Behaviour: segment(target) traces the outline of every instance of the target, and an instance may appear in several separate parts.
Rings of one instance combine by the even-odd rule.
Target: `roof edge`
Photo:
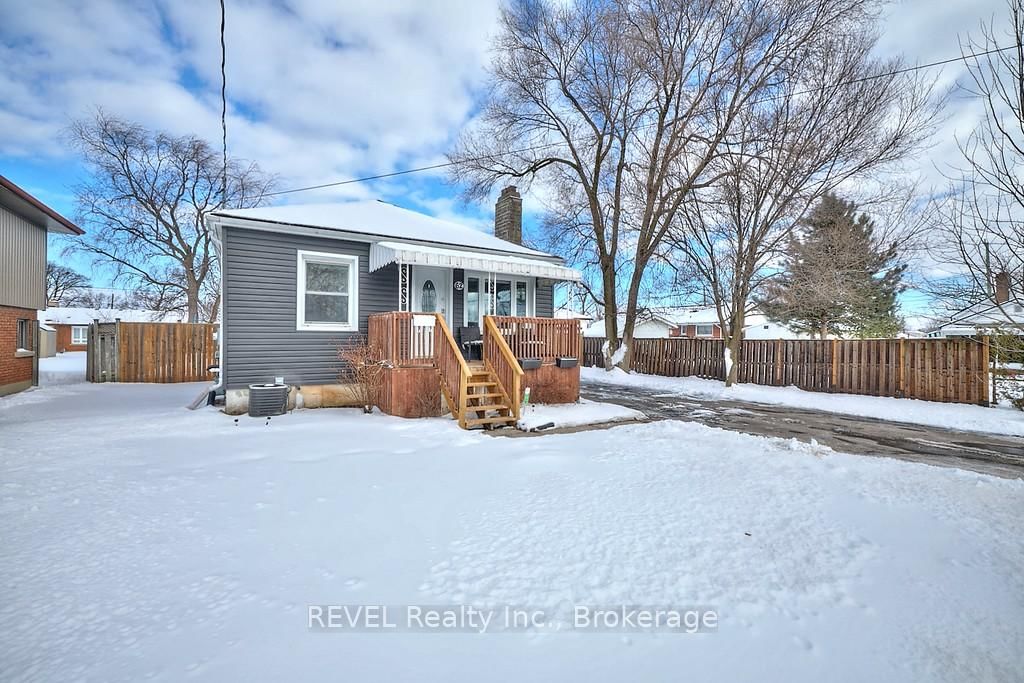
[[[0,186],[10,192],[23,202],[45,215],[55,223],[64,228],[64,230],[52,230],[49,222],[43,227],[49,232],[69,232],[75,235],[84,235],[85,231],[17,185],[4,176],[0,174]]]
[[[325,237],[372,243],[383,241],[397,241],[420,245],[462,249],[483,254],[494,254],[512,257],[543,259],[567,267],[561,257],[534,249],[533,254],[476,247],[455,243],[402,237],[366,232],[354,232],[342,229],[301,223],[252,218],[214,212],[208,214],[208,220],[213,219],[222,227],[235,227],[261,229],[272,232],[288,233],[285,227],[296,227],[311,231],[321,231],[334,234],[320,235]],[[240,225],[236,222],[243,222],[249,225]]]

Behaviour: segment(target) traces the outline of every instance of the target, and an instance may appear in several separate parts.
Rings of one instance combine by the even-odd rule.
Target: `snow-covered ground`
[[[0,398],[0,680],[268,680],[495,681],[570,680],[604,681],[1020,681],[1024,662],[1024,482],[891,460],[837,454],[816,447],[668,421],[528,439],[505,439],[461,431],[449,419],[405,420],[347,410],[304,410],[269,421],[183,408],[202,388],[198,385],[75,384],[38,389],[32,402]],[[540,627],[521,633],[310,632],[308,605],[439,605],[510,605],[547,610],[559,630]],[[712,607],[719,616],[718,631],[707,633],[592,633],[570,629],[572,606]]]
[[[672,394],[702,399],[719,399],[783,405],[872,418],[960,430],[1024,436],[1024,413],[1007,406],[987,407],[906,399],[811,392],[792,387],[774,387],[749,384],[738,384],[726,389],[724,382],[693,377],[665,377],[624,372],[618,369],[608,372],[601,368],[585,367],[581,369],[581,380],[616,384],[625,387],[642,387]]]
[[[40,358],[39,363],[39,380],[40,386],[44,386],[56,384],[65,384],[83,382],[85,378],[87,352],[81,351],[79,352],[67,352],[48,358]]]
[[[642,412],[615,404],[582,399],[576,404],[529,404],[523,411],[517,424],[520,429],[528,431],[548,425],[552,428],[571,427],[629,421],[645,420],[646,416]]]

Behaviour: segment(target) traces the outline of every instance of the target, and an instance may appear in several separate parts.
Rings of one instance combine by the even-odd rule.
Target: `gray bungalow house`
[[[220,385],[229,414],[245,411],[249,385],[279,381],[301,390],[305,405],[341,405],[339,344],[356,334],[380,335],[378,329],[402,341],[387,342],[397,368],[430,364],[432,388],[440,401],[438,355],[450,345],[461,354],[450,373],[501,372],[502,358],[484,359],[489,315],[497,321],[553,319],[553,286],[558,281],[579,281],[580,272],[564,266],[560,258],[522,245],[521,198],[515,187],[505,188],[496,204],[494,235],[378,201],[362,201],[320,205],[302,205],[216,211],[207,217],[222,266]],[[446,399],[462,413],[459,394],[473,393],[473,385],[498,378],[490,376],[453,378]],[[519,345],[553,361],[558,343],[532,338]],[[515,340],[513,329],[536,336],[540,325],[502,324],[502,347]],[[503,390],[508,404],[519,400],[511,380],[523,372],[512,367]],[[471,416],[496,417],[484,410]]]

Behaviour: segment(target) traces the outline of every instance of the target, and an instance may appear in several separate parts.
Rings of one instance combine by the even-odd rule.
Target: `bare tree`
[[[738,354],[747,315],[751,312],[756,292],[780,271],[777,266],[795,230],[817,199],[838,187],[888,170],[922,146],[934,129],[942,98],[933,98],[930,83],[910,73],[898,73],[904,65],[900,60],[875,60],[870,55],[878,39],[872,24],[851,24],[842,32],[833,32],[808,43],[809,59],[770,95],[755,103],[739,119],[742,132],[737,143],[712,163],[722,177],[716,185],[692,194],[669,237],[666,261],[672,268],[695,273],[704,281],[717,312],[727,349],[733,359]],[[730,364],[727,385],[736,381],[737,364]]]
[[[994,304],[995,318],[1003,320],[1008,328],[1024,329],[1019,313],[1015,315],[1010,307],[1024,302],[1024,129],[1024,0],[1008,0],[1008,21],[994,21],[982,26],[979,38],[967,38],[962,45],[963,54],[987,53],[981,57],[964,59],[971,79],[966,91],[984,105],[985,117],[966,140],[959,142],[963,165],[952,173],[950,195],[939,204],[933,255],[950,275],[933,282],[932,292],[958,310],[984,302]],[[1001,302],[993,296],[995,276],[1005,272],[1009,277],[1009,299]]]
[[[183,310],[191,322],[216,318],[216,304],[204,303],[204,295],[216,290],[218,277],[216,259],[204,221],[206,214],[221,207],[243,208],[260,205],[275,181],[254,164],[228,163],[226,194],[221,190],[223,167],[220,154],[195,136],[175,137],[163,132],[150,132],[141,126],[98,111],[94,118],[74,122],[68,131],[72,142],[83,157],[91,177],[75,189],[79,222],[89,227],[86,238],[73,242],[71,249],[83,251],[115,269],[115,282],[128,282],[149,295],[157,311]]]
[[[46,283],[47,301],[60,305],[70,305],[69,301],[80,289],[90,287],[88,278],[69,267],[48,261],[46,265]]]
[[[807,49],[821,36],[867,20],[874,0],[792,0],[779,4],[755,0],[580,0],[564,5],[547,0],[521,0],[503,8],[492,64],[490,97],[476,129],[464,135],[450,159],[456,163],[453,180],[463,183],[470,198],[486,195],[498,181],[511,178],[538,179],[556,195],[551,225],[560,225],[589,256],[580,264],[600,277],[591,294],[605,309],[606,362],[617,356],[627,369],[641,286],[648,268],[683,203],[697,190],[715,184],[724,171],[712,163],[734,144],[738,117],[758,98],[775,91],[803,61],[817,57]],[[621,334],[626,353],[617,354],[619,299],[625,298],[625,321]]]

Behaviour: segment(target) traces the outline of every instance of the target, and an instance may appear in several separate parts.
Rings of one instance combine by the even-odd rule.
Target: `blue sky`
[[[280,176],[283,189],[437,163],[476,112],[498,10],[496,0],[336,2],[332,0],[227,0],[228,28],[229,149],[233,155],[256,161],[266,170]],[[83,172],[60,138],[70,120],[88,115],[96,107],[154,128],[219,140],[219,7],[209,0],[146,3],[105,0],[0,0],[0,172],[65,214],[73,215],[72,188]],[[958,36],[1004,10],[1002,0],[905,0],[888,6],[879,53],[904,55],[912,62],[929,62],[959,55]],[[493,206],[462,206],[440,172],[287,196],[288,203],[375,197],[488,229]],[[940,169],[956,160],[955,138],[971,130],[981,113],[976,103],[960,98],[951,103],[948,120],[929,153],[915,160],[910,170],[932,184],[941,184]],[[941,86],[949,86],[964,74],[959,64],[935,71]],[[77,259],[72,263],[101,285],[109,284],[105,272]],[[527,229],[542,208],[540,196],[526,194]],[[910,313],[928,307],[923,296],[910,292],[903,302]]]

